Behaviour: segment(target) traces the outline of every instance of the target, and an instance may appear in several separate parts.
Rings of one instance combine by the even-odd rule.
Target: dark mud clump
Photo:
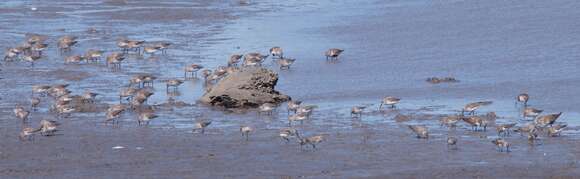
[[[268,69],[262,68],[248,68],[236,71],[230,74],[221,80],[205,94],[201,97],[200,101],[203,103],[209,104],[213,106],[219,106],[227,108],[240,108],[257,107],[264,103],[272,103],[276,104],[290,100],[289,96],[282,94],[274,89],[278,80],[278,75],[274,72]]]
[[[427,80],[426,81],[432,84],[447,83],[456,83],[460,81],[452,77],[430,77],[432,78],[427,78]]]

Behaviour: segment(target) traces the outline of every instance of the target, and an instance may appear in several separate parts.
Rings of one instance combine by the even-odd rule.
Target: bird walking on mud
[[[481,107],[484,106],[491,105],[492,103],[492,101],[482,101],[480,102],[476,102],[470,103],[464,106],[464,107],[461,114],[464,115],[465,112],[467,112],[471,115],[475,115],[475,111]]]
[[[194,128],[193,130],[194,132],[200,130],[203,135],[205,132],[205,128],[209,126],[212,122],[213,121],[200,121],[202,122],[197,122],[194,124]]]
[[[282,58],[277,61],[277,62],[279,66],[279,67],[281,70],[286,69],[290,69],[290,67],[296,60],[297,59],[286,58]]]
[[[505,148],[505,152],[510,152],[510,143],[503,139],[495,139],[491,141],[492,143],[496,145],[498,151],[503,152]]]
[[[353,118],[357,117],[355,118],[362,118],[362,114],[364,110],[367,107],[365,106],[355,106],[351,108],[351,117]]]
[[[460,116],[454,115],[451,115],[443,117],[440,120],[440,124],[441,126],[445,126],[451,129],[455,129],[457,123],[461,120]]]
[[[524,107],[523,113],[523,117],[525,121],[528,117],[532,117],[532,119],[534,119],[538,116],[544,111],[542,110],[530,107],[526,107],[525,109]]]
[[[237,66],[243,56],[242,54],[235,54],[231,55],[227,62],[228,66],[228,67]]]
[[[453,148],[451,149],[456,149],[457,145],[458,139],[454,137],[448,137],[447,140],[447,147],[448,149]]]
[[[422,125],[409,125],[408,128],[412,130],[416,135],[417,138],[422,138],[427,139],[429,138],[428,129],[426,126]]]
[[[281,139],[285,141],[286,143],[290,142],[290,137],[293,137],[297,135],[298,133],[298,131],[294,128],[282,128],[280,131],[279,135]]]
[[[253,132],[255,130],[252,127],[248,126],[241,126],[240,128],[240,132],[243,138],[245,135],[245,140],[248,141],[249,139],[249,134]]]
[[[381,110],[383,105],[390,105],[391,108],[396,108],[395,104],[398,104],[399,103],[401,99],[399,98],[394,97],[390,96],[388,96],[383,98],[380,105],[379,106],[379,110]]]
[[[323,135],[318,135],[302,138],[298,132],[297,135],[298,141],[302,150],[303,148],[303,146],[308,144],[312,146],[312,148],[316,150],[316,145],[324,141],[325,139]]]
[[[518,94],[520,95],[516,96],[516,104],[520,103],[524,105],[524,107],[527,107],[527,103],[529,99],[529,95],[526,93],[521,93],[523,94]]]
[[[467,117],[464,117],[462,118],[464,122],[468,123],[472,128],[473,131],[479,131],[481,130],[486,131],[487,125],[487,121],[482,118],[478,116],[471,116]]]
[[[496,125],[496,129],[498,133],[498,136],[500,136],[504,137],[509,136],[511,132],[511,128],[512,128],[517,124],[515,123],[511,123],[507,124],[500,124]]]
[[[41,135],[46,136],[50,136],[54,135],[54,134],[57,130],[58,132],[57,127],[61,124],[55,121],[53,121],[45,120],[44,119],[40,121],[40,131]]]
[[[345,51],[342,49],[334,48],[330,48],[332,49],[329,49],[325,52],[326,60],[338,60],[338,56],[343,52]]]

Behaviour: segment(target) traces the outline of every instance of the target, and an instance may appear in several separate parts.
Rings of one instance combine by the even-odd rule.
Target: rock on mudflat
[[[274,89],[278,80],[278,74],[268,69],[256,67],[249,68],[245,68],[241,70],[237,70],[223,78],[206,93],[200,99],[201,102],[215,106],[221,106],[227,108],[236,108],[257,107],[264,103],[272,103],[276,104],[290,100],[289,96],[282,94]]]

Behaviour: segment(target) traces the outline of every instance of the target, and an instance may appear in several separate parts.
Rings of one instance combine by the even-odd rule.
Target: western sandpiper
[[[557,113],[540,116],[538,117],[534,120],[534,124],[538,127],[543,128],[549,125],[552,126],[557,119],[561,116],[562,112],[558,113]]]
[[[213,121],[202,121],[194,123],[194,127],[193,130],[194,132],[200,130],[203,135],[205,131],[205,128],[209,126],[212,122]]]
[[[483,101],[479,102],[476,102],[470,103],[464,106],[464,108],[462,110],[462,114],[463,116],[465,112],[467,112],[472,115],[475,115],[475,111],[480,108],[480,107],[485,106],[492,104],[492,101]]]
[[[273,58],[274,57],[283,58],[283,49],[280,47],[276,46],[271,48],[270,49],[269,51]]]
[[[187,66],[184,68],[184,78],[187,79],[188,75],[188,73],[192,73],[191,74],[192,79],[193,77],[197,77],[197,72],[205,67],[201,66],[203,65],[196,64],[192,64]]]
[[[529,99],[529,95],[526,93],[521,93],[523,94],[518,94],[520,95],[516,96],[516,105],[517,103],[521,103],[525,106],[527,106],[527,103]]]
[[[332,60],[338,60],[338,56],[343,52],[345,51],[342,49],[332,48],[328,50],[325,53],[326,59],[329,60],[329,59]]]
[[[397,107],[394,105],[399,103],[401,99],[399,98],[394,97],[390,96],[388,96],[383,98],[380,105],[379,106],[379,110],[381,110],[383,105],[390,105],[392,109]]]
[[[142,125],[140,124],[145,123],[145,125],[149,125],[149,122],[153,119],[157,118],[159,116],[157,115],[153,112],[151,111],[147,111],[149,112],[144,112],[140,114],[139,115],[138,121],[138,125]]]
[[[297,136],[295,135],[299,132],[296,129],[292,128],[283,128],[280,130],[279,137],[280,135],[281,139],[287,141],[285,142],[289,142],[290,141],[290,137]]]
[[[290,66],[294,63],[296,59],[284,58],[282,58],[277,61],[280,67],[280,69],[290,69]]]
[[[498,149],[498,151],[503,152],[505,147],[505,151],[508,152],[510,152],[510,143],[503,139],[495,139],[491,141],[493,142],[492,143],[496,145]]]
[[[487,121],[478,116],[470,116],[468,117],[464,117],[462,118],[463,120],[464,121],[470,125],[471,125],[473,131],[479,131],[481,127],[482,129],[483,127],[483,131],[486,131],[487,125]]]
[[[508,124],[498,124],[496,125],[496,129],[498,133],[498,136],[502,136],[505,137],[510,135],[511,128],[515,126],[517,124],[515,123],[510,123]]]
[[[422,125],[409,125],[408,128],[412,130],[416,135],[417,138],[423,138],[427,139],[429,138],[428,129],[426,126]]]
[[[243,56],[244,55],[238,54],[235,54],[231,55],[227,62],[228,66],[237,66],[237,65],[240,61]]]
[[[247,142],[249,139],[249,134],[253,132],[254,130],[255,129],[249,126],[241,126],[240,129],[240,131],[243,138],[245,136]]]

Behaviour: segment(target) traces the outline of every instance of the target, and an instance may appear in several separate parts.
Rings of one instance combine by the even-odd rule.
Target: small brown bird
[[[532,123],[528,123],[523,126],[519,127],[514,130],[514,132],[520,132],[520,133],[523,137],[523,133],[528,133],[532,132],[536,130],[536,126]]]
[[[345,51],[342,49],[332,48],[330,49],[325,52],[326,60],[338,60],[338,56],[343,52]]]
[[[558,124],[554,125],[548,128],[547,135],[551,137],[555,137],[560,136],[561,132],[567,127],[567,124]]]
[[[208,77],[212,74],[212,71],[208,69],[204,69],[203,71],[202,69],[202,76],[207,84],[208,81]]]
[[[319,107],[315,105],[301,105],[296,111],[296,113],[299,113],[306,116],[308,119],[312,114],[315,108]]]
[[[55,132],[58,131],[57,128],[57,126],[61,125],[59,123],[55,121],[51,121],[43,119],[43,120],[40,121],[40,131],[41,135],[47,136],[51,136],[54,135]]]
[[[292,122],[295,121],[300,121],[301,124],[303,124],[303,120],[304,122],[307,118],[308,120],[308,114],[306,113],[302,113],[298,112],[298,113],[291,115],[288,117],[289,125],[290,126],[292,126]]]
[[[325,139],[323,135],[319,135],[303,138],[297,132],[297,137],[302,150],[302,148],[303,146],[309,144],[316,150],[316,145],[324,141]]]
[[[32,88],[32,95],[33,97],[35,93],[39,94],[41,96],[45,96],[48,92],[51,87],[52,86],[46,85],[33,85]]]
[[[34,63],[40,59],[42,57],[38,55],[24,55],[22,59],[25,61],[30,63],[32,68],[33,66],[34,68]]]
[[[84,60],[84,56],[78,55],[73,55],[71,56],[65,57],[64,60],[65,64],[77,64],[83,61]]]
[[[487,125],[487,121],[486,121],[480,117],[476,116],[468,116],[470,117],[466,117],[462,118],[463,120],[464,121],[472,126],[472,130],[475,131],[479,131],[480,129],[478,128],[483,128],[483,131],[486,131]]]
[[[452,148],[455,149],[457,145],[458,139],[454,137],[448,137],[447,140],[447,144],[448,150],[450,147],[454,147]]]
[[[57,45],[59,49],[59,53],[60,51],[62,53],[71,51],[72,47],[76,44],[78,43],[77,38],[78,37],[73,36],[65,35],[58,40]]]
[[[84,103],[94,103],[95,101],[96,96],[100,95],[98,93],[94,93],[89,91],[85,91],[81,97],[81,101]]]
[[[273,111],[276,107],[276,105],[272,103],[265,103],[261,105],[260,104],[258,111],[259,116],[260,114],[265,113],[268,115],[272,115]]]
[[[298,133],[298,131],[296,129],[292,128],[283,128],[280,130],[279,137],[280,135],[281,139],[287,141],[285,142],[289,142],[290,140],[289,138],[297,135]]]
[[[122,53],[127,53],[129,49],[129,40],[124,38],[119,38],[121,39],[118,39],[116,45],[124,52]]]
[[[152,56],[155,55],[156,52],[160,50],[158,47],[154,46],[145,46],[143,49],[143,56],[145,53],[150,55]]]
[[[126,58],[124,54],[122,53],[114,52],[110,54],[106,57],[106,62],[107,66],[110,65],[114,66],[112,67],[115,68],[120,69],[121,67],[121,62]]]
[[[35,129],[33,128],[27,127],[23,129],[22,130],[19,135],[19,139],[23,141],[27,141],[34,140],[34,133],[38,132],[42,129],[40,128]]]
[[[428,129],[426,126],[422,125],[409,125],[408,127],[415,133],[417,138],[423,138],[427,139],[429,138]]]
[[[180,86],[183,82],[182,80],[176,79],[171,79],[166,82],[166,91],[169,92],[169,87],[173,87],[173,91],[177,91],[179,84]]]
[[[205,67],[201,66],[203,65],[196,64],[192,64],[190,65],[185,67],[184,70],[185,71],[184,74],[184,78],[187,79],[188,75],[188,73],[191,73],[191,78],[197,77],[197,72]]]
[[[351,117],[356,118],[354,117],[361,118],[362,118],[362,114],[364,110],[367,107],[365,106],[355,106],[351,108]]]
[[[289,116],[290,112],[292,112],[296,113],[298,108],[299,108],[302,102],[303,101],[300,101],[292,100],[287,103],[288,114]]]
[[[498,136],[503,136],[503,137],[511,135],[510,134],[511,128],[515,126],[517,124],[515,123],[511,123],[507,124],[500,124],[496,125],[496,129],[498,133]]]
[[[528,144],[532,145],[533,146],[538,139],[539,141],[538,135],[534,129],[533,131],[528,133],[527,140],[528,138]]]
[[[40,98],[36,97],[33,97],[30,99],[31,107],[33,110],[36,110],[37,106],[39,105],[41,101]]]
[[[274,57],[283,58],[283,49],[280,47],[276,46],[271,48],[270,49],[269,51],[273,58]]]
[[[205,128],[211,124],[213,122],[211,121],[200,121],[202,122],[197,122],[194,124],[194,128],[193,130],[194,132],[198,130],[201,130],[201,133],[204,134],[205,130]]]
[[[503,152],[505,147],[505,151],[508,152],[510,152],[510,143],[503,139],[495,139],[491,141],[493,142],[492,143],[496,145],[498,149],[498,151]]]
[[[125,88],[120,91],[119,96],[119,100],[120,104],[122,103],[122,99],[125,98],[127,100],[131,100],[131,99],[135,94],[136,92],[137,94],[138,89],[129,87],[130,88]]]
[[[95,62],[100,61],[102,56],[103,56],[104,52],[105,51],[99,50],[90,49],[85,53],[84,58],[88,63],[89,59],[91,62]]]
[[[277,62],[281,70],[284,69],[290,69],[290,66],[294,63],[296,59],[286,58],[280,58]]]
[[[550,114],[537,117],[534,121],[534,124],[538,127],[544,128],[545,127],[549,125],[552,126],[557,119],[561,116],[562,112],[559,113],[551,114]]]
[[[115,107],[113,106],[109,108],[106,114],[106,117],[105,124],[109,122],[110,121],[112,121],[113,124],[118,123],[118,120],[117,120],[125,110],[125,108],[123,107]]]
[[[33,55],[39,56],[42,56],[42,52],[47,48],[48,48],[48,44],[40,43],[36,43],[31,46],[31,50],[34,52],[37,52]]]
[[[383,105],[390,105],[392,109],[397,107],[394,105],[399,103],[401,99],[399,98],[394,97],[390,96],[388,96],[383,98],[379,107],[379,110],[381,110]]]
[[[449,116],[442,117],[440,120],[440,124],[441,126],[445,126],[449,128],[455,128],[457,123],[457,122],[461,120],[460,116],[454,115],[447,115]]]
[[[142,123],[145,123],[145,125],[149,125],[149,122],[153,119],[157,118],[159,116],[153,113],[155,112],[144,112],[140,114],[138,119],[138,123],[139,127]]]
[[[523,107],[527,106],[527,103],[529,99],[529,95],[526,93],[521,93],[523,94],[519,94],[516,98],[516,105],[517,103],[521,103],[525,106]]]
[[[248,126],[241,126],[240,129],[240,131],[243,138],[245,136],[247,142],[249,139],[249,134],[255,130],[252,127]]]
[[[27,120],[30,113],[30,112],[26,110],[22,107],[20,106],[16,106],[14,110],[13,111],[16,117],[22,121],[23,122],[25,122]]]
[[[165,54],[163,55],[167,54],[167,49],[173,44],[169,42],[156,42],[158,43],[154,43],[153,46],[160,50],[161,50],[162,54]]]
[[[17,48],[9,48],[5,51],[5,55],[3,60],[6,61],[10,60],[11,61],[15,59],[19,55],[23,52]]]
[[[244,55],[238,54],[235,54],[231,55],[227,63],[228,65],[228,67],[235,66],[237,66],[243,56]]]
[[[528,117],[532,117],[534,119],[538,116],[544,111],[542,110],[530,107],[526,107],[523,112],[523,116],[525,120]]]
[[[492,101],[480,101],[482,102],[478,102],[470,103],[464,106],[464,108],[462,110],[462,114],[463,116],[465,112],[467,112],[472,115],[475,115],[475,111],[481,107],[484,106],[491,105],[492,103]]]

